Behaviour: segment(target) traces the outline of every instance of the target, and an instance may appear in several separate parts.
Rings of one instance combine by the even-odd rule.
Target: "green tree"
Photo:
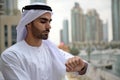
[[[73,47],[71,48],[70,49],[70,53],[74,55],[78,55],[79,53],[79,49],[78,49],[74,47]]]

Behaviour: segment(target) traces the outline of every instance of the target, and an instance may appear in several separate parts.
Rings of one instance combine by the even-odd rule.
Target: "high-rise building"
[[[95,9],[91,9],[90,11],[89,9],[86,15],[86,21],[85,25],[86,23],[85,27],[86,25],[85,32],[86,32],[85,35],[85,41],[87,42],[91,41],[89,42],[99,42],[103,40],[103,25],[102,21],[99,17],[99,15]]]
[[[103,23],[103,40],[104,42],[108,42],[108,23],[107,21],[104,25]]]
[[[47,3],[47,0],[31,0],[31,3],[36,2],[40,2]]]
[[[86,31],[85,38],[86,43],[87,42],[92,41],[91,37],[92,37],[91,33],[92,34],[91,22],[90,21],[91,16],[88,15],[88,14],[85,16],[86,20],[86,24],[85,22],[86,26],[85,25],[86,28],[85,33]]]
[[[63,29],[61,29],[60,32],[60,43],[64,42],[63,41]]]
[[[20,17],[20,12],[17,8],[17,0],[2,0],[0,4],[4,4],[3,11],[3,12],[0,16],[0,53],[7,48],[15,43],[16,43],[16,27],[19,21],[21,16]]]
[[[72,8],[71,13],[71,19],[72,27],[71,25],[72,38],[72,42],[83,42],[84,40],[85,31],[84,33],[85,27],[85,20],[83,12],[79,4],[79,3],[76,2],[74,7]]]
[[[112,3],[112,20],[113,34],[113,41],[120,41],[120,30],[119,32],[120,28],[120,0],[112,0],[111,5]]]
[[[64,20],[63,23],[63,34],[62,35],[64,44],[68,44],[69,42],[69,31],[68,24],[68,20]]]

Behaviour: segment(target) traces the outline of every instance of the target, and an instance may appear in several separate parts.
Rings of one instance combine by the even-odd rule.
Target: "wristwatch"
[[[79,75],[84,75],[86,72],[88,67],[88,63],[85,62],[85,64],[83,68],[79,71],[78,70]]]

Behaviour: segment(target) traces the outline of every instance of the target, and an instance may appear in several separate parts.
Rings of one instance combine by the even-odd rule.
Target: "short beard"
[[[48,35],[46,34],[41,36],[43,37],[42,38],[43,40],[47,40],[48,39]]]
[[[42,36],[43,41],[44,40],[48,39],[48,34],[43,34]],[[50,32],[49,28],[48,30],[47,28],[44,32],[43,30],[43,33],[46,32]]]
[[[33,36],[37,39],[41,39],[46,40],[48,39],[48,34],[44,34],[44,32],[49,32],[49,29],[46,30],[41,32],[37,29],[33,22],[32,23],[32,30],[31,28]]]

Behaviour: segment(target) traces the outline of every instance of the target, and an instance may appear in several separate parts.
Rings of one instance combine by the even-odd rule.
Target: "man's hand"
[[[76,56],[74,57],[73,57],[67,60],[66,64],[65,62],[66,67],[66,71],[69,72],[78,72],[82,70],[80,69],[83,69],[85,65],[85,63],[80,57]]]

